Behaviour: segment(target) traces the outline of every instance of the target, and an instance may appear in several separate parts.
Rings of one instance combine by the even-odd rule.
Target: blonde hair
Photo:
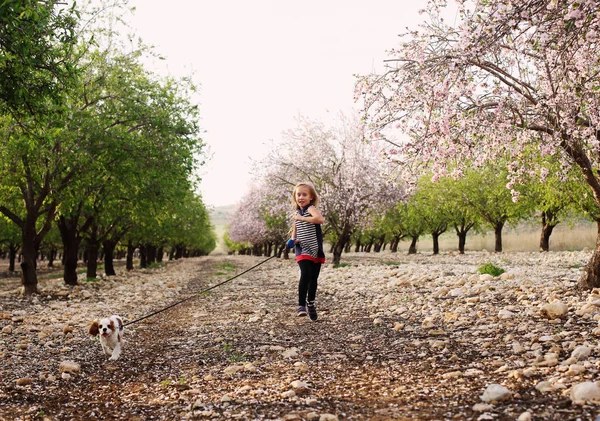
[[[305,187],[309,189],[310,194],[312,198],[310,203],[315,206],[318,206],[319,200],[319,196],[316,191],[314,185],[310,182],[301,182],[296,184],[293,190],[292,195],[292,204],[296,210],[300,207],[296,201],[296,194],[299,187]]]

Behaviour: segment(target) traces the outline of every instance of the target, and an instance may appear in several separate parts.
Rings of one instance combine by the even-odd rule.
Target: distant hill
[[[228,225],[229,221],[229,218],[235,209],[236,205],[228,205],[224,206],[215,207],[209,211],[211,221],[215,227]]]
[[[215,207],[209,210],[209,213],[211,222],[215,228],[215,232],[217,237],[217,248],[210,254],[219,254],[226,253],[226,249],[223,242],[223,235],[225,232],[226,227],[229,223],[230,215],[234,212],[236,205],[228,205],[222,206]]]

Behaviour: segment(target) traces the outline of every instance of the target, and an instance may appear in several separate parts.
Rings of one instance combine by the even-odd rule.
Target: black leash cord
[[[220,286],[246,273],[264,263],[272,259],[281,255],[281,252],[275,255],[274,255],[244,271],[220,283],[203,290],[191,296],[174,303],[166,307],[144,316],[124,324],[123,327],[131,325],[138,322],[162,312],[191,299],[197,296]]]

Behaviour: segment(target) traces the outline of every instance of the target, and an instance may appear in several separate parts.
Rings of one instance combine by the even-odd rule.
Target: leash
[[[153,312],[149,314],[124,324],[123,327],[125,327],[146,319],[150,317],[165,311],[182,303],[194,298],[198,295],[202,294],[225,284],[259,266],[276,257],[280,257],[283,250],[283,248],[279,253],[272,256],[244,271],[222,282],[198,292],[191,296],[171,304],[168,306]]]

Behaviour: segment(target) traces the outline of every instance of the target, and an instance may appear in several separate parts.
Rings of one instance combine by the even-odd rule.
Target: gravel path
[[[18,295],[18,279],[7,278],[0,281],[0,420],[200,420],[204,419],[331,420],[593,420],[599,413],[600,389],[596,384],[600,362],[599,336],[600,292],[578,292],[575,288],[580,268],[589,260],[590,252],[502,253],[473,252],[463,255],[350,254],[342,257],[346,267],[324,266],[320,279],[317,322],[295,317],[298,270],[294,261],[275,259],[201,296],[195,293],[225,280],[266,259],[247,256],[216,256],[179,260],[159,269],[137,270],[69,289],[58,279],[40,280],[41,295],[27,298]],[[195,298],[127,327],[122,357],[114,363],[100,353],[100,344],[86,335],[89,321],[116,313],[129,322],[191,295]],[[492,262],[507,272],[495,278],[475,273],[478,266]]]

